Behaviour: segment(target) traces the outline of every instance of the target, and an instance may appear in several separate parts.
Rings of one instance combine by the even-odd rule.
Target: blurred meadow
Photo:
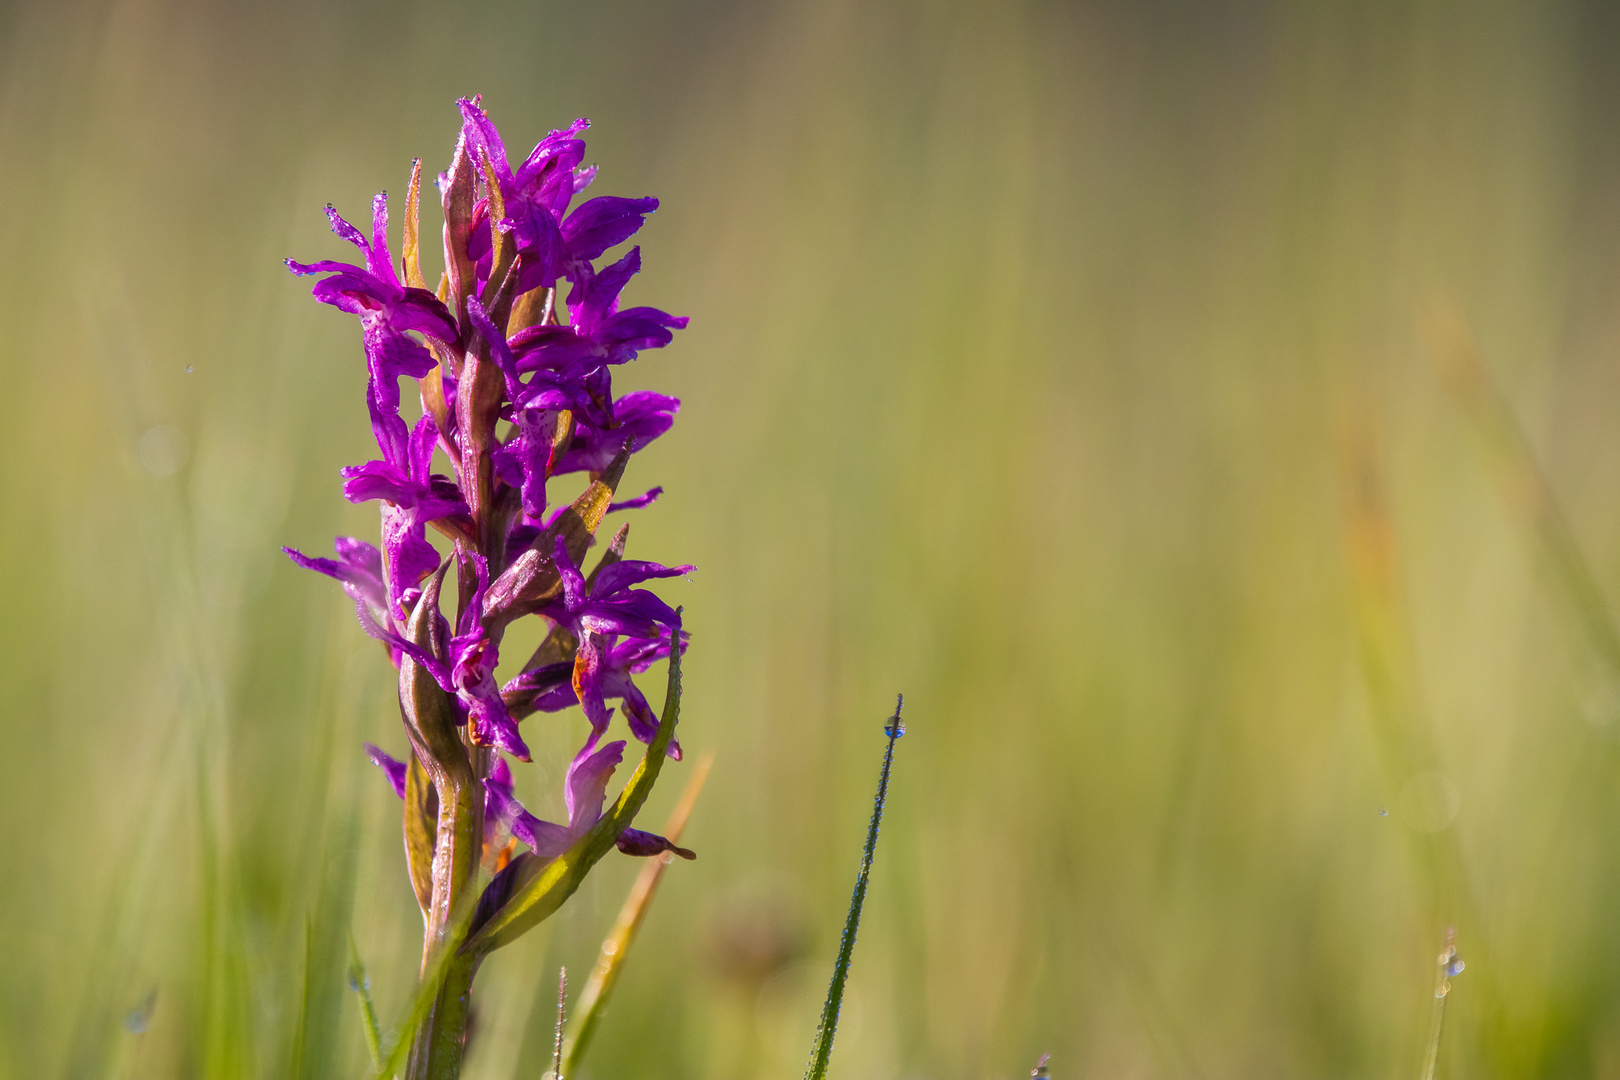
[[[589,1059],[587,1076],[737,1080],[801,1075],[845,910],[895,690],[908,716],[832,1074],[843,1077],[1014,1078],[1051,1050],[1055,1077],[1417,1077],[1445,925],[1468,965],[1450,995],[1439,1076],[1620,1077],[1620,584],[1620,11],[1609,3],[733,2],[256,4],[169,0],[12,0],[0,8],[0,150],[11,188],[0,214],[4,474],[0,550],[10,574],[0,652],[0,1078],[364,1076],[366,1046],[346,970],[351,929],[386,1027],[406,1008],[421,940],[390,791],[360,743],[403,749],[388,667],[338,591],[276,551],[376,533],[375,510],[342,502],[336,470],[370,454],[354,321],[314,302],[280,260],[351,257],[319,212],[329,200],[353,219],[382,188],[402,199],[412,156],[442,169],[454,144],[457,96],[479,91],[514,148],[586,114],[600,192],[660,196],[631,299],[691,316],[691,328],[620,378],[682,397],[681,420],[625,481],[669,492],[634,521],[631,555],[701,567],[665,594],[688,611],[685,746],[641,820],[656,829],[702,751],[716,763],[685,839],[701,858],[671,867]],[[490,960],[480,977],[470,1079],[539,1078],[547,1067],[557,965],[582,979],[638,865],[614,855],[548,926]],[[518,792],[552,813],[577,714],[524,725],[537,756]]]

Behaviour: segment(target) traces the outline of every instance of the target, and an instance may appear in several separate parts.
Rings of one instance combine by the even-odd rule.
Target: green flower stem
[[[406,1075],[407,1080],[454,1080],[460,1072],[470,1000],[471,986],[478,964],[478,957],[459,955],[459,931],[465,932],[457,915],[469,909],[475,901],[482,844],[482,798],[474,795],[472,784],[448,784],[441,791],[437,849],[433,865],[433,899],[428,914],[421,977],[429,977],[432,958],[442,949],[456,950],[458,954],[447,964],[440,989],[429,1014],[415,1035]]]
[[[479,964],[479,958],[457,954],[449,961],[438,994],[428,1015],[417,1031],[407,1064],[406,1080],[455,1080],[460,1075],[465,1048],[465,1036],[470,1010],[471,986]]]

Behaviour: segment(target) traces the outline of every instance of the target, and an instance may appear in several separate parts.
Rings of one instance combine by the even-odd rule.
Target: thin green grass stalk
[[[648,861],[639,873],[612,929],[602,945],[599,956],[578,1001],[574,1023],[564,1046],[563,1067],[569,1075],[575,1074],[611,995],[664,873],[673,860],[673,855],[666,853]],[[682,795],[660,834],[678,844],[713,762],[712,752],[698,761]]]
[[[380,1028],[375,1008],[369,991],[370,983],[351,931],[348,937],[349,957],[348,979],[350,987],[356,994],[361,1012],[369,1056],[374,1071],[381,1072],[382,1064]]]
[[[101,852],[117,859],[106,879],[121,883],[117,902],[107,903],[89,957],[84,986],[75,996],[76,1017],[69,1029],[61,1080],[93,1075],[123,1075],[134,1047],[142,1045],[155,989],[133,1010],[127,1006],[142,936],[151,926],[149,907],[154,888],[169,882],[163,861],[154,854],[171,834],[188,786],[182,778],[207,726],[198,705],[200,678],[189,632],[201,618],[190,574],[191,519],[174,483],[156,481],[141,492],[151,512],[136,517],[142,560],[153,597],[168,597],[166,604],[152,603],[143,614],[156,635],[180,641],[185,687],[179,694],[179,706],[165,710],[165,727],[152,741],[164,749],[143,772],[146,778],[130,804],[151,809],[134,817],[122,841],[102,845]],[[124,401],[150,402],[153,387],[134,373],[152,369],[150,355],[142,342],[134,303],[123,288],[108,289],[105,276],[85,276],[79,284],[80,311],[104,382]],[[138,441],[145,415],[138,409],[111,412],[120,439],[132,447]],[[146,1010],[138,1032],[129,1025]],[[127,362],[132,350],[141,359],[133,367]]]
[[[1425,1058],[1420,1080],[1434,1080],[1443,1025],[1446,1000],[1445,996],[1437,996],[1433,1005],[1430,1033],[1425,1052]]]
[[[358,960],[349,926],[352,915],[359,830],[352,803],[352,787],[345,778],[341,796],[319,800],[330,808],[332,823],[327,832],[318,896],[305,924],[306,952],[302,1001],[291,1076],[296,1080],[322,1080],[338,1070],[344,1027],[344,996],[342,986],[345,970],[352,985]]]
[[[855,943],[885,802],[895,744],[905,731],[901,718],[903,695],[897,695],[897,708],[885,728],[887,741],[873,813],[863,850],[860,867],[842,936],[840,949],[819,1024],[805,1080],[823,1080],[826,1074]]]
[[[245,960],[239,933],[240,899],[232,879],[232,853],[224,841],[220,827],[221,810],[206,749],[198,747],[196,788],[197,810],[196,841],[200,860],[201,954],[199,962],[202,999],[196,1006],[201,1027],[201,1074],[222,1080],[247,1077],[251,1055],[252,1026]]]
[[[1465,965],[1457,957],[1455,945],[1455,928],[1447,930],[1445,945],[1438,958],[1436,984],[1429,1037],[1426,1047],[1421,1080],[1434,1080],[1444,1022],[1446,1004],[1449,996],[1451,978],[1460,973]]]
[[[559,968],[559,979],[556,1024],[555,1023],[553,1054],[551,1073],[552,1080],[563,1080],[563,1046],[566,1015],[567,976],[565,966]]]

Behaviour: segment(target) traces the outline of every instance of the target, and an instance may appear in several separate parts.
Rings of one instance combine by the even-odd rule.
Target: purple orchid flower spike
[[[607,786],[626,744],[599,745],[618,701],[633,736],[651,747],[610,815],[616,847],[629,854],[688,853],[656,835],[627,828],[667,757],[678,760],[679,651],[687,645],[679,614],[645,585],[692,569],[623,558],[623,529],[587,580],[578,565],[607,514],[645,508],[664,490],[616,498],[633,455],[671,430],[680,402],[646,390],[614,397],[613,372],[642,351],[664,347],[688,321],[648,306],[620,310],[619,296],[640,267],[640,248],[602,268],[595,261],[633,236],[658,200],[601,196],[572,206],[596,172],[583,167],[585,120],[550,133],[520,162],[509,159],[506,144],[477,99],[460,101],[462,135],[449,169],[440,175],[445,273],[438,297],[426,291],[420,249],[420,163],[412,170],[398,265],[388,245],[387,199],[377,196],[369,238],[328,207],[332,229],[365,256],[359,263],[287,261],[295,273],[325,275],[312,289],[316,299],[359,317],[368,380],[365,408],[380,455],[340,471],[347,500],[379,503],[382,547],[342,537],[333,559],[285,549],[294,562],[339,581],[367,634],[386,643],[398,675],[400,716],[410,750],[402,762],[370,743],[367,752],[405,803],[405,846],[412,887],[425,919],[424,956],[434,956],[453,933],[473,933],[444,965],[442,986],[408,1051],[406,1080],[443,1080],[459,1074],[472,978],[482,954],[507,942],[561,903],[513,892],[551,887],[527,874],[534,857],[511,854],[515,837],[547,859],[579,844],[581,874],[611,848],[603,822]],[[540,821],[514,798],[510,761],[530,759],[517,720],[536,711],[559,712],[580,704],[589,730],[565,781],[566,825]],[[552,631],[528,669],[502,689],[495,680],[505,630],[525,615],[540,615]],[[660,720],[632,678],[667,658],[671,688]],[[547,483],[583,472],[585,490],[567,504],[548,506]],[[401,415],[401,378],[418,379],[421,419]],[[473,888],[476,930],[455,920]],[[454,548],[445,555],[427,538],[430,525]],[[566,309],[553,291],[565,279],[573,284]],[[486,888],[474,876],[480,863],[496,874]],[[431,471],[441,447],[452,475]],[[506,277],[492,284],[498,255]]]
[[[373,203],[373,238],[369,241],[330,206],[326,210],[335,233],[361,249],[365,256],[366,268],[327,259],[306,265],[288,258],[286,265],[296,274],[332,273],[312,289],[315,298],[361,318],[370,377],[368,400],[374,434],[386,457],[396,461],[405,455],[406,425],[399,415],[398,377],[421,378],[432,372],[436,363],[428,349],[408,336],[407,331],[417,331],[452,346],[458,338],[455,322],[442,302],[425,290],[402,286],[394,270],[387,240],[387,194],[378,194]]]

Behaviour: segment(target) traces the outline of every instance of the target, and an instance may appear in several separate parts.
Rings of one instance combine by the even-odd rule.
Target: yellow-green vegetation
[[[825,990],[868,816],[878,728],[902,689],[910,730],[892,788],[829,1075],[977,1080],[1021,1075],[1047,1050],[1055,1077],[1419,1077],[1437,1021],[1435,966],[1449,924],[1468,970],[1450,982],[1436,1077],[1620,1076],[1620,681],[1611,608],[1620,602],[1620,21],[1601,3],[1096,3],[807,0],[791,3],[241,3],[17,0],[0,10],[0,362],[4,373],[0,553],[9,570],[0,640],[0,1077],[360,1077],[372,1067],[350,939],[387,1049],[413,998],[422,929],[399,838],[401,806],[360,745],[403,751],[392,674],[340,594],[276,550],[376,532],[375,509],[341,503],[336,469],[369,456],[355,326],[313,302],[281,258],[347,257],[319,211],[328,200],[354,219],[456,133],[455,97],[477,91],[515,143],[587,114],[607,191],[662,199],[640,238],[659,254],[628,294],[693,319],[672,348],[619,378],[682,396],[681,424],[644,453],[667,495],[637,517],[628,554],[701,567],[666,595],[688,613],[680,738],[691,760],[713,750],[714,770],[682,841],[700,855],[667,871],[578,1077],[741,1079],[799,1076]],[[540,1077],[551,1063],[558,966],[584,978],[640,866],[612,852],[557,917],[483,964],[469,1080]],[[517,795],[549,819],[578,733],[537,715],[522,729],[537,761]],[[673,764],[638,820],[656,829],[691,767]]]

